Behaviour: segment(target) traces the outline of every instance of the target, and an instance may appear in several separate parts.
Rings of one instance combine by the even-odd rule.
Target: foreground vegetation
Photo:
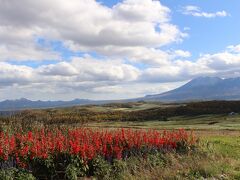
[[[226,136],[214,135],[214,136],[203,134],[193,148],[187,149],[183,151],[172,151],[150,152],[145,156],[139,154],[123,159],[114,159],[111,162],[99,156],[95,158],[89,163],[87,168],[84,162],[77,158],[71,161],[71,163],[66,168],[65,173],[51,169],[51,163],[45,160],[45,163],[41,163],[41,168],[45,167],[49,167],[53,173],[52,176],[53,179],[76,179],[77,177],[86,175],[86,173],[92,178],[96,177],[98,179],[174,179],[232,179],[240,179],[240,148],[239,135],[235,134],[234,136]],[[32,171],[20,168],[5,168],[0,171],[0,179],[35,179],[36,174]],[[89,172],[90,168],[94,172],[90,175]],[[46,178],[43,173],[43,176],[37,178]],[[47,172],[45,171],[39,171],[38,173]],[[56,172],[58,173],[58,177],[56,176]]]
[[[47,130],[43,129],[24,133],[19,132],[14,134],[2,133],[0,135],[0,154],[2,173],[8,172],[10,168],[15,168],[16,171],[24,170],[29,177],[32,172],[32,178],[44,176],[48,178],[54,178],[59,179],[63,178],[72,179],[76,179],[79,177],[91,176],[104,177],[111,171],[112,167],[115,167],[118,161],[124,161],[132,157],[151,158],[151,155],[158,155],[163,156],[167,153],[186,153],[189,151],[194,149],[196,141],[193,135],[181,130],[173,132],[167,131],[162,132],[150,130],[148,131],[138,131],[129,129],[125,130],[124,129],[112,131],[100,130],[100,131],[82,128],[80,129],[69,130],[63,129],[55,129],[55,131]]]

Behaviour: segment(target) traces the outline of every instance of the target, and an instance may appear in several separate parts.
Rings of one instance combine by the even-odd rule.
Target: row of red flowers
[[[67,154],[77,156],[85,160],[90,160],[100,155],[106,159],[113,158],[121,159],[127,157],[128,153],[143,150],[174,150],[183,145],[188,146],[194,143],[194,137],[184,130],[172,131],[163,131],[147,130],[149,131],[141,130],[122,129],[116,130],[100,130],[83,128],[69,130],[63,129],[46,130],[44,129],[31,132],[11,134],[0,132],[0,158],[2,162],[12,158],[16,159],[17,163],[24,166],[24,162],[33,160],[35,158],[45,159],[53,157],[59,154]]]

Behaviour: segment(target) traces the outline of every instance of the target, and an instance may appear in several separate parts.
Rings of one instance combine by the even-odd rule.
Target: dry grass
[[[196,134],[198,134],[200,138],[199,143],[196,150],[191,152],[187,154],[182,154],[170,153],[148,159],[141,159],[135,158],[127,160],[127,167],[122,174],[120,179],[133,180],[151,180],[149,179],[158,180],[175,180],[190,179],[188,180],[197,179],[212,179],[227,180],[229,179],[236,180],[240,179],[240,131],[197,131]]]
[[[141,179],[146,180],[150,179],[163,180],[167,179],[171,180],[180,179],[178,180],[187,179],[235,179],[240,178],[240,174],[236,170],[239,164],[233,159],[225,157],[220,154],[201,151],[195,152],[185,155],[171,154],[166,154],[164,158],[165,162],[161,164],[156,166],[152,165],[151,161],[141,160],[143,159],[134,160],[128,164],[128,169],[124,172],[122,177],[127,180],[131,179],[135,180],[136,179]]]

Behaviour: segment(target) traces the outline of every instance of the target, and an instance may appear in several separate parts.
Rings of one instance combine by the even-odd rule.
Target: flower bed
[[[83,128],[70,130],[62,129],[53,129],[55,130],[46,129],[31,131],[24,133],[9,134],[1,132],[0,135],[0,157],[1,169],[5,169],[11,167],[19,168],[27,170],[31,172],[36,176],[46,173],[46,175],[60,173],[66,174],[70,167],[73,169],[78,167],[78,172],[83,172],[77,175],[80,176],[89,176],[94,175],[94,163],[96,164],[95,160],[100,157],[110,164],[115,160],[125,159],[134,156],[140,156],[145,157],[150,153],[154,153],[159,152],[163,153],[172,151],[179,152],[186,151],[194,145],[195,140],[192,134],[188,133],[183,129],[175,131],[163,131],[163,132],[152,130],[145,131],[141,130],[122,129],[109,131],[110,130],[99,130]]]

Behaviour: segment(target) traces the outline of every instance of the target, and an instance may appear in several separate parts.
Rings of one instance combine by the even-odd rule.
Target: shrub
[[[27,180],[25,179],[30,180],[35,180],[36,178],[29,172],[24,170],[20,170],[15,168],[9,168],[11,169],[0,170],[0,179],[3,180]]]

